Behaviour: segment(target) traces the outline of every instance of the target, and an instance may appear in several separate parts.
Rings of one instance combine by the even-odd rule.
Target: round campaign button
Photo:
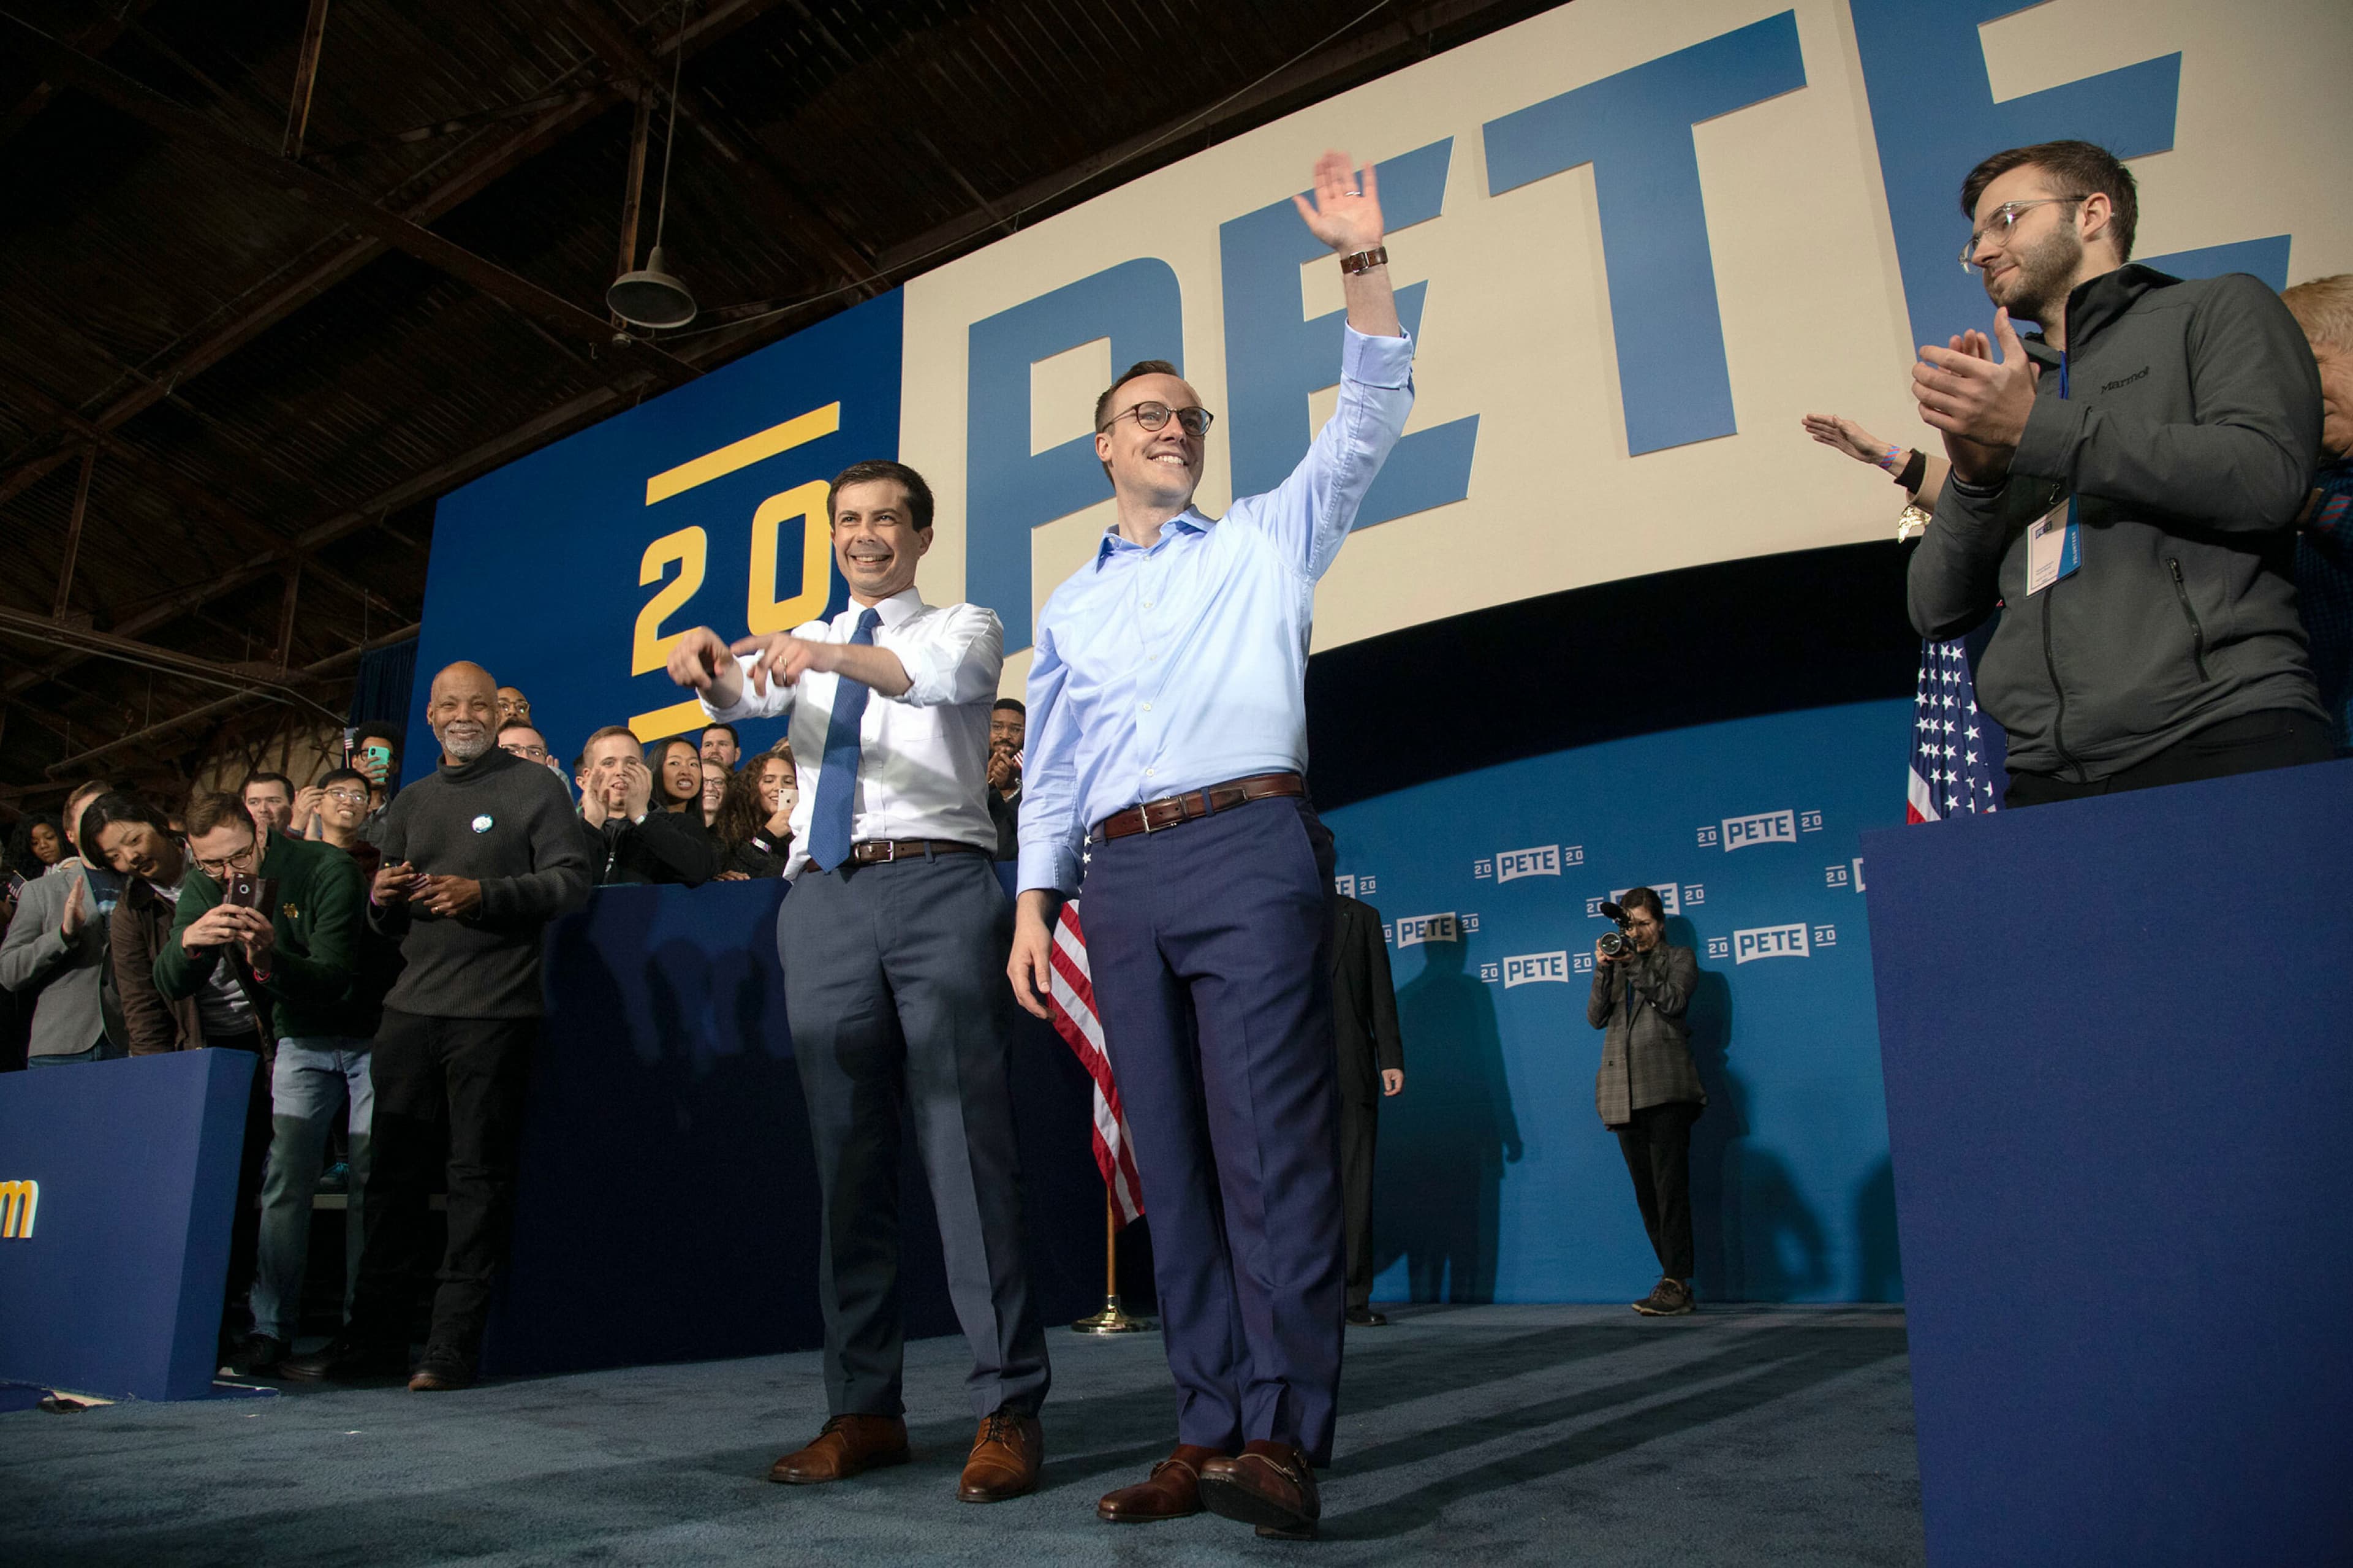
[[[493,819],[491,816],[485,814],[475,816],[470,824],[472,831],[478,834],[487,832],[493,825]]]

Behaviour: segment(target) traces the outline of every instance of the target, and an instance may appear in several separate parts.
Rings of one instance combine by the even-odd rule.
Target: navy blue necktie
[[[826,739],[810,824],[809,856],[820,869],[829,870],[847,863],[851,850],[856,783],[860,758],[862,718],[871,689],[845,676],[837,676],[836,693]],[[874,632],[881,619],[878,608],[864,609],[849,641],[851,646],[872,646]]]

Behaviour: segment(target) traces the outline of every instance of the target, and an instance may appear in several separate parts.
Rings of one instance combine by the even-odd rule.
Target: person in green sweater
[[[352,1151],[346,1230],[346,1307],[363,1249],[362,1215],[373,1107],[369,1049],[382,1000],[354,984],[364,928],[363,883],[355,861],[332,846],[258,831],[245,805],[235,795],[215,793],[193,798],[184,816],[192,870],[180,888],[172,934],[155,960],[155,984],[167,998],[196,995],[224,958],[235,967],[248,994],[264,1005],[261,1037],[276,1046],[270,1068],[271,1140],[262,1183],[260,1227],[250,1303],[253,1328],[228,1358],[228,1369],[237,1375],[269,1377],[288,1351],[297,1328],[313,1194],[327,1134],[336,1117],[349,1107]],[[230,901],[226,895],[238,888],[250,888],[264,909]]]

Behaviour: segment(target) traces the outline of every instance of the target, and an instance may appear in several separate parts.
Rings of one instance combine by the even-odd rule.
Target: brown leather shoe
[[[1261,1440],[1248,1441],[1240,1457],[1209,1458],[1200,1468],[1199,1492],[1201,1504],[1211,1512],[1256,1526],[1260,1536],[1284,1539],[1314,1538],[1320,1515],[1320,1499],[1312,1468],[1300,1451],[1291,1445]]]
[[[1199,1486],[1200,1467],[1207,1461],[1226,1458],[1221,1450],[1209,1447],[1180,1444],[1168,1458],[1155,1464],[1146,1481],[1111,1491],[1099,1500],[1098,1517],[1110,1523],[1149,1522],[1189,1516],[1202,1511]]]
[[[911,1458],[904,1420],[899,1417],[853,1414],[832,1416],[813,1443],[776,1461],[768,1473],[769,1480],[788,1484],[818,1484],[848,1479],[872,1468],[906,1464]]]
[[[1001,1407],[981,1422],[961,1477],[958,1497],[963,1502],[994,1503],[1024,1495],[1035,1489],[1043,1456],[1042,1426],[1035,1415],[1017,1415]]]

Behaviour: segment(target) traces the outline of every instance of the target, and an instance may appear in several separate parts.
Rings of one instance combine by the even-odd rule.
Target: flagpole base
[[[1110,1335],[1155,1331],[1158,1325],[1151,1319],[1130,1316],[1123,1310],[1120,1299],[1115,1293],[1107,1297],[1103,1310],[1100,1312],[1079,1320],[1071,1325],[1072,1331],[1098,1335]]]

